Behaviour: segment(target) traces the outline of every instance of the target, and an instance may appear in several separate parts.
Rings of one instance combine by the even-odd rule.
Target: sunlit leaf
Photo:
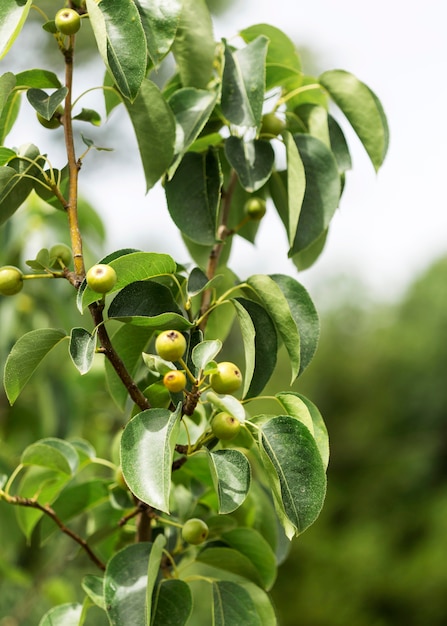
[[[25,22],[32,4],[32,0],[3,0],[0,4],[0,60],[6,55],[22,28]]]
[[[93,363],[96,345],[96,332],[92,334],[84,328],[76,327],[71,330],[69,346],[69,352],[73,362],[81,375],[87,373],[90,369]]]
[[[182,6],[181,0],[134,0],[139,11],[143,27],[145,32],[149,57],[156,67],[169,51],[174,40],[178,25]]]
[[[22,454],[20,462],[24,465],[35,465],[41,467],[45,467],[49,469],[71,475],[75,473],[79,463],[79,458],[75,448],[68,442],[64,440],[56,438],[46,438],[35,442],[27,447]]]
[[[238,450],[230,448],[208,452],[208,458],[213,481],[218,498],[219,506],[219,514],[225,514],[230,513],[237,509],[244,501],[250,488],[251,480],[251,470],[250,465],[245,455]]]
[[[79,626],[83,610],[83,606],[81,604],[73,603],[65,603],[51,608],[41,619],[38,626]]]

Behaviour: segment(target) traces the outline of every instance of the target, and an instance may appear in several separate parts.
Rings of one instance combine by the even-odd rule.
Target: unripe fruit
[[[183,526],[181,534],[184,541],[193,545],[198,545],[203,543],[208,538],[209,529],[206,523],[202,520],[198,518],[192,518],[187,520]]]
[[[211,423],[211,428],[214,435],[219,439],[228,441],[236,437],[240,430],[241,424],[239,420],[229,413],[223,412],[219,412],[213,419]]]
[[[58,261],[60,260],[64,266],[68,266],[72,259],[72,253],[70,247],[62,243],[53,245],[50,249],[49,253],[50,259],[55,259],[55,265],[59,265]]]
[[[285,126],[284,122],[280,119],[272,112],[263,115],[262,120],[260,134],[263,135],[271,135],[276,136],[281,133]]]
[[[80,28],[81,24],[81,19],[79,15],[74,9],[66,8],[60,10],[56,13],[55,20],[55,24],[58,31],[65,35],[72,35],[78,32]]]
[[[233,362],[222,362],[217,364],[217,371],[210,375],[210,384],[214,391],[220,394],[229,394],[239,389],[242,383],[242,375],[238,367]]]
[[[244,206],[244,213],[248,216],[253,220],[261,220],[264,216],[266,212],[266,203],[264,199],[258,197],[255,197],[248,199]]]
[[[186,350],[186,339],[178,330],[169,330],[168,331],[164,331],[157,336],[155,343],[155,348],[158,355],[162,358],[169,361],[176,361],[181,358],[182,358]]]
[[[61,116],[65,110],[60,106],[49,120],[44,117],[39,113],[36,113],[39,123],[44,127],[48,129],[56,129],[60,127],[62,123],[61,122]]]
[[[110,266],[106,264],[97,264],[90,268],[87,273],[86,278],[88,286],[94,291],[98,293],[104,294],[110,291],[115,286],[117,279],[116,271]]]
[[[178,370],[171,370],[164,375],[163,382],[166,387],[169,391],[174,393],[183,391],[186,386],[186,376],[182,371]]]
[[[22,290],[23,286],[23,275],[21,271],[17,268],[13,266],[5,266],[0,269],[0,294],[7,296],[14,295],[18,293]]]

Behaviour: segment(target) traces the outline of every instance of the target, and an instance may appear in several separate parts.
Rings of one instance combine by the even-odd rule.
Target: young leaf
[[[37,329],[27,333],[20,338],[13,347],[6,361],[4,372],[4,386],[6,394],[12,406],[31,376],[42,360],[56,345],[66,338],[66,334],[64,331],[55,329]]]
[[[262,458],[270,481],[278,512],[282,518],[281,511],[286,515],[285,526],[287,536],[291,539],[293,535],[301,533],[313,523],[320,513],[324,501],[326,490],[326,477],[324,468],[316,442],[306,426],[291,416],[281,415],[270,419],[262,425],[259,431],[259,444]]]
[[[41,619],[38,626],[79,626],[83,611],[83,605],[76,603],[66,603],[51,608]]]
[[[218,511],[220,515],[230,513],[237,509],[244,501],[248,493],[251,482],[251,470],[250,465],[245,455],[237,449],[227,448],[208,453],[209,464],[214,486],[218,497],[219,507]]]
[[[198,371],[202,371],[209,362],[214,360],[216,356],[222,348],[222,342],[219,340],[208,340],[200,343],[195,346],[192,351],[191,358],[193,363]]]
[[[0,4],[0,60],[6,55],[22,28],[25,22],[32,4],[32,0],[22,0],[20,3],[15,0],[3,0]]]
[[[240,183],[245,190],[251,193],[261,188],[267,181],[271,174],[274,162],[274,152],[270,142],[258,139],[252,140],[247,140],[234,136],[230,136],[225,142],[225,155],[231,165],[237,173]]]
[[[67,87],[62,87],[49,95],[41,89],[31,88],[27,90],[27,96],[28,100],[33,107],[41,116],[49,121],[56,111],[58,107],[65,98],[68,92]]]
[[[271,277],[264,275],[253,275],[247,279],[247,283],[255,292],[259,298],[262,304],[272,319],[277,331],[283,342],[289,355],[292,374],[292,382],[296,379],[300,370],[300,337],[298,328],[289,306],[288,302],[279,285]],[[251,288],[247,293],[252,295]]]
[[[105,611],[106,610],[104,596],[104,582],[102,577],[91,574],[87,574],[82,580],[81,586],[92,602],[97,606],[101,608]]]
[[[151,626],[157,626],[163,624],[174,626],[186,626],[193,608],[192,597],[191,591],[187,583],[182,580],[176,579],[162,579],[158,585],[154,593],[152,617]]]
[[[154,66],[158,66],[161,61],[169,51],[174,40],[177,29],[182,6],[181,0],[144,0],[134,0],[139,12],[146,38],[149,56]]]
[[[107,564],[104,579],[104,598],[108,617],[111,624],[118,626],[130,625],[135,626],[146,626],[150,623],[147,619],[147,604],[146,591],[149,556],[151,552],[153,544],[146,542],[141,542],[129,545],[114,554]]]
[[[295,239],[288,255],[292,255],[310,246],[327,228],[338,206],[341,193],[340,177],[336,160],[330,149],[326,147],[324,143],[310,135],[302,134],[296,134],[294,137],[304,166],[306,181],[306,187]]]
[[[76,472],[79,462],[79,458],[75,448],[68,442],[64,440],[55,438],[47,438],[38,441],[28,446],[21,455],[21,463],[24,465],[34,465],[51,469],[65,474],[72,475]]]
[[[297,281],[289,276],[281,274],[272,274],[271,278],[281,290],[285,298],[300,335],[300,365],[299,374],[300,376],[311,361],[316,351],[318,343],[320,332],[319,318],[315,307],[306,289]]]
[[[327,90],[331,97],[340,108],[352,126],[363,145],[376,171],[382,166],[387,151],[389,140],[389,132],[387,120],[382,106],[376,95],[372,92],[370,88],[350,73],[342,70],[334,70],[323,73],[319,78],[320,84]]]
[[[150,409],[136,415],[127,425],[123,432],[121,440],[121,464],[124,477],[132,492],[142,501],[159,510],[169,513],[169,497],[171,486],[171,471],[175,445],[180,426],[181,404],[174,413],[164,409]]]
[[[222,535],[222,539],[232,548],[236,550],[248,558],[256,568],[262,587],[267,590],[271,589],[275,581],[277,572],[277,567],[275,555],[270,546],[258,531],[252,528],[241,528],[243,527],[228,531]]]
[[[261,122],[265,84],[265,59],[267,51],[268,39],[261,35],[244,47],[233,52],[227,44],[225,48],[225,62],[222,83],[222,95],[221,100],[222,112],[229,122],[235,126],[248,128],[259,127]]]
[[[179,69],[182,86],[187,87],[194,87],[205,90],[212,76],[215,48],[212,21],[205,0],[183,0],[178,28],[172,50]]]
[[[86,374],[90,369],[93,363],[96,345],[96,332],[91,334],[83,328],[77,327],[71,330],[69,346],[69,352],[73,362],[81,375]]]
[[[209,150],[206,154],[192,153],[185,154],[172,179],[166,182],[165,189],[169,213],[176,226],[191,240],[202,245],[214,245],[216,240],[217,218],[222,180],[222,176],[218,159],[214,150]]]
[[[146,191],[152,188],[165,172],[170,164],[174,155],[175,135],[175,122],[173,114],[158,88],[152,81],[145,79],[142,83],[137,98],[131,103],[126,100],[125,104],[133,126],[137,140],[146,182]]]
[[[213,609],[214,621],[213,626],[234,626],[242,624],[245,626],[261,626],[261,622],[256,610],[255,605],[251,597],[242,585],[229,581],[221,580],[213,581]]]
[[[99,51],[106,66],[114,78],[119,89],[124,96],[131,101],[135,100],[146,72],[147,48],[145,35],[138,10],[133,2],[116,2],[112,0],[101,0],[100,4],[93,0],[85,0],[90,20]]]
[[[243,406],[239,400],[232,395],[227,394],[223,395],[219,395],[209,390],[206,395],[206,400],[212,404],[214,408],[220,411],[227,412],[238,419],[241,423],[245,423],[245,411]]]

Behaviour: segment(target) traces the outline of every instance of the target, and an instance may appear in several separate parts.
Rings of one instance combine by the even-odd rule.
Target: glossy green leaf
[[[326,426],[319,410],[314,403],[313,403],[306,397],[299,393],[293,392],[293,395],[297,396],[306,406],[311,416],[313,424],[314,436],[325,468],[327,468],[329,460],[329,443],[328,432]]]
[[[170,289],[163,285],[154,281],[138,281],[128,285],[119,292],[110,305],[108,312],[108,318],[156,329],[171,329],[184,330],[193,326],[183,315],[174,298]]]
[[[133,377],[141,361],[142,354],[152,336],[152,331],[144,327],[129,324],[125,324],[116,331],[111,338],[112,344],[129,372]],[[107,387],[110,394],[118,407],[123,410],[125,406],[128,395],[126,388],[110,363],[109,360],[105,360],[105,371]]]
[[[269,380],[275,368],[277,356],[277,336],[274,324],[269,314],[266,309],[254,301],[243,298],[238,298],[234,301],[239,305],[237,308],[240,314],[242,308],[250,318],[254,332],[254,337],[250,337],[250,333],[246,331],[246,337],[244,340],[244,348],[247,362],[247,353],[254,352],[254,371],[247,391],[244,383],[244,388],[243,397],[247,398],[251,398],[260,394]]]
[[[176,123],[176,142],[175,147],[176,159],[169,169],[169,175],[171,178],[182,157],[191,145],[197,138],[203,129],[209,118],[213,110],[217,100],[218,95],[217,91],[200,90],[189,87],[177,91],[170,97],[169,104],[175,117]]]
[[[139,11],[146,38],[149,56],[154,66],[158,66],[161,61],[169,51],[173,43],[177,29],[182,5],[181,0],[134,0]]]
[[[268,39],[261,35],[241,49],[234,51],[226,44],[225,49],[225,62],[222,81],[222,92],[221,101],[222,113],[230,123],[236,126],[245,128],[259,127],[261,122],[265,84],[265,60],[267,51]]]
[[[315,137],[324,143],[330,149],[330,144],[328,120],[328,113],[326,107],[312,103],[303,103],[294,109],[294,113],[299,119],[304,128],[306,133]]]
[[[213,582],[213,626],[245,626],[261,626],[261,622],[256,610],[255,605],[249,593],[245,590],[243,586],[231,581],[218,580]]]
[[[205,290],[220,282],[222,278],[220,274],[214,276],[210,281],[205,273],[198,267],[192,268],[192,270],[188,278],[187,287],[187,291],[189,296],[195,296],[201,293]]]
[[[382,105],[370,88],[350,73],[342,70],[334,70],[323,73],[319,78],[320,84],[327,90],[331,97],[340,108],[352,126],[363,145],[376,171],[380,168],[386,155],[389,141],[389,132],[387,120]]]
[[[187,153],[182,160],[172,179],[166,182],[165,189],[169,212],[172,219],[181,232],[194,242],[203,245],[214,245],[216,239],[217,219],[222,181],[219,161],[214,151],[211,150],[204,154],[194,153]]]
[[[350,154],[346,139],[340,126],[333,116],[328,115],[328,122],[330,146],[338,165],[339,172],[343,173],[352,168],[352,163]]]
[[[271,589],[276,579],[277,570],[275,554],[267,542],[258,531],[252,528],[238,528],[222,534],[222,538],[229,546],[245,556],[252,562],[256,569],[261,586],[267,590]]]
[[[146,591],[148,562],[152,547],[152,543],[144,542],[131,544],[114,554],[107,564],[104,579],[104,596],[107,614],[111,626],[145,626],[149,624],[147,617]]]
[[[215,410],[227,412],[237,418],[241,423],[245,423],[245,409],[239,400],[232,395],[228,394],[219,395],[212,391],[208,391],[206,397],[207,401],[211,403]]]
[[[295,142],[291,134],[284,131],[283,136],[286,149],[287,169],[287,214],[286,229],[288,234],[289,244],[292,247],[296,234],[297,230],[306,188],[306,176],[304,166]]]
[[[61,473],[72,475],[76,472],[79,462],[79,458],[75,448],[68,442],[64,440],[56,438],[44,438],[28,446],[21,455],[21,463],[24,465],[33,465],[41,467],[45,467]]]
[[[6,394],[12,406],[31,376],[44,358],[56,345],[66,338],[65,331],[54,329],[37,329],[27,333],[20,338],[13,347],[6,361],[4,372],[4,386]]]
[[[244,501],[250,488],[251,480],[251,467],[245,455],[238,450],[231,448],[227,448],[208,453],[208,458],[214,486],[218,497],[219,507],[218,511],[220,515],[230,513],[237,509]]]
[[[0,76],[0,116],[2,113],[5,105],[12,91],[16,85],[16,78],[13,73],[7,72]]]
[[[66,603],[51,608],[41,619],[38,626],[79,626],[81,617],[83,612],[83,605],[76,603]]]
[[[2,112],[0,116],[0,144],[3,144],[7,135],[8,135],[17,119],[20,108],[21,100],[21,94],[17,91],[12,91],[5,104]]]
[[[247,42],[251,42],[260,36],[264,36],[268,38],[268,45],[266,59],[266,65],[279,65],[301,72],[301,62],[295,45],[285,33],[276,27],[270,24],[260,23],[249,27],[240,31],[241,37]]]
[[[297,134],[294,138],[304,165],[306,180],[306,187],[295,239],[289,254],[292,255],[306,248],[316,241],[327,228],[338,206],[341,193],[340,177],[337,163],[333,154],[321,141],[309,135]]]
[[[261,581],[258,572],[256,568],[249,558],[237,550],[223,545],[216,546],[210,545],[201,550],[196,559],[198,562],[220,570],[215,577],[217,579],[225,578],[224,572],[229,572],[261,586]]]
[[[251,317],[246,308],[239,303],[237,299],[231,301],[235,308],[244,347],[245,365],[242,393],[242,397],[245,397],[252,381],[255,367],[255,338],[256,332],[254,324]]]
[[[291,311],[287,300],[279,285],[269,276],[257,274],[248,278],[247,282],[259,298],[262,304],[272,319],[278,334],[285,346],[289,356],[292,373],[292,382],[296,379],[300,370],[300,360],[301,356],[299,331]],[[252,296],[251,289],[247,293]]]
[[[192,595],[189,585],[184,581],[177,579],[165,579],[160,581],[158,586],[154,592],[153,616],[151,626],[161,626],[162,624],[168,626],[186,626],[192,611]]]
[[[277,398],[286,414],[299,420],[307,427],[312,435],[314,435],[313,421],[309,410],[307,406],[296,393],[288,392],[278,392],[275,397]]]
[[[32,0],[3,0],[0,4],[0,60],[6,55],[22,28],[25,22],[32,4]]]
[[[101,126],[101,118],[98,112],[94,110],[82,108],[81,112],[74,116],[73,119],[74,120],[87,122],[95,126]],[[95,146],[92,141],[89,147],[93,147],[99,150],[110,150],[112,149],[100,148]],[[86,140],[83,136],[84,143],[86,143]]]
[[[319,515],[324,501],[326,490],[326,477],[324,468],[316,442],[306,426],[291,416],[281,415],[270,419],[262,425],[259,431],[259,442],[261,453],[271,484],[272,490],[279,515],[285,513],[285,528],[287,536],[291,539],[293,535],[301,533],[313,523]]]
[[[219,340],[208,340],[200,343],[195,346],[192,351],[191,356],[192,361],[198,371],[204,370],[206,365],[211,361],[213,361],[222,348],[222,342]]]
[[[18,149],[17,154],[17,158],[10,161],[8,166],[4,166],[0,168],[0,225],[12,216],[26,199],[33,188],[34,184],[33,177],[36,178],[39,173],[38,164],[43,165],[43,159],[40,155],[38,148],[32,144],[25,144]]]
[[[86,374],[90,369],[93,363],[96,346],[96,331],[92,334],[84,328],[76,327],[71,330],[69,346],[69,352],[72,360],[81,375]]]
[[[141,281],[165,275],[174,274],[177,268],[175,261],[169,255],[160,253],[142,252],[131,249],[123,249],[109,255],[101,259],[98,263],[111,264],[117,275],[117,281],[113,289],[108,293],[113,293],[136,281]],[[98,294],[87,287],[86,280],[81,285],[77,298],[78,307],[81,312],[88,305],[98,300]]]
[[[87,574],[82,580],[81,586],[92,602],[104,610],[106,609],[105,605],[104,594],[104,582],[102,577],[91,574]]]
[[[166,539],[163,534],[159,534],[154,541],[149,556],[147,572],[146,595],[146,624],[151,624],[152,620],[152,597],[155,585],[160,572],[160,565],[163,555],[164,549],[166,545]]]
[[[105,64],[114,78],[117,86],[123,95],[131,101],[135,100],[146,73],[147,48],[145,35],[138,10],[132,0],[126,0],[118,2],[114,0],[102,0],[98,3],[93,0],[85,0],[90,20],[100,54]]]
[[[311,361],[316,351],[319,339],[320,329],[319,318],[315,307],[306,289],[297,281],[289,276],[281,274],[272,274],[271,278],[281,290],[287,302],[288,306],[299,332],[300,338],[300,361],[299,376],[304,371]]]
[[[16,74],[16,83],[19,88],[29,88],[44,89],[51,88],[58,89],[62,87],[60,80],[54,72],[44,69],[34,69],[22,71]]]
[[[48,94],[42,89],[31,88],[27,90],[27,96],[28,100],[35,110],[47,120],[51,119],[59,105],[63,102],[68,92],[67,87],[62,87],[51,94]]]
[[[157,509],[169,513],[169,497],[171,486],[171,470],[175,445],[180,427],[181,405],[174,413],[164,409],[150,409],[136,415],[127,425],[123,432],[121,440],[121,464],[125,480],[134,494],[142,501]]]
[[[174,155],[175,137],[176,130],[174,117],[170,108],[164,99],[159,89],[152,81],[145,79],[142,83],[137,97],[134,102],[125,101],[125,105],[134,128],[144,172],[146,183],[146,191],[152,188],[168,168]]]
[[[212,21],[205,0],[183,0],[178,28],[172,50],[178,67],[182,85],[186,87],[206,88],[212,76],[215,50],[215,45]]]
[[[253,192],[261,188],[267,181],[271,175],[274,162],[274,152],[270,142],[262,140],[245,140],[242,138],[231,136],[225,141],[225,155],[237,174],[241,185],[247,192]]]

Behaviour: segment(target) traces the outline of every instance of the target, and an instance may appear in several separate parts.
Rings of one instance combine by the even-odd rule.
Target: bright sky
[[[445,29],[447,22],[447,4],[445,0],[407,1],[376,0],[367,4],[352,0],[315,0],[305,3],[277,0],[239,0],[228,13],[216,21],[216,38],[233,36],[239,30],[254,23],[268,22],[284,30],[299,47],[310,49],[318,68],[306,68],[309,72],[340,68],[350,71],[370,86],[382,102],[389,121],[391,136],[389,153],[382,170],[376,175],[356,137],[348,132],[354,164],[353,171],[349,173],[340,208],[333,220],[326,249],[314,267],[298,275],[295,267],[286,257],[285,233],[272,207],[261,224],[257,247],[241,242],[234,249],[231,266],[242,279],[251,274],[281,272],[293,275],[311,290],[339,273],[362,278],[378,297],[398,296],[408,283],[437,257],[447,252],[447,213],[444,197],[444,181],[447,165],[447,127],[445,123],[447,44]],[[88,176],[89,162],[82,169],[81,188],[107,218],[110,239],[108,250],[132,246],[170,253],[180,262],[189,260],[183,244],[165,209],[164,194],[160,188],[152,190],[146,197],[142,169],[138,162],[116,146],[116,152],[92,155],[93,164],[101,167],[93,176]],[[108,122],[120,130],[121,138],[132,143],[132,132],[123,115]],[[41,150],[51,153],[46,132],[42,137],[31,138]],[[31,139],[28,131],[25,136],[11,134],[7,144],[18,145]],[[12,50],[16,62],[22,65],[19,39]],[[6,57],[0,65],[1,72],[9,70],[10,57]],[[107,145],[107,124],[100,133],[102,145]],[[87,136],[97,137],[95,130],[90,131],[82,128]],[[95,106],[86,99],[82,106]],[[283,258],[277,252],[281,246],[284,250]],[[116,169],[107,171],[111,163]]]

